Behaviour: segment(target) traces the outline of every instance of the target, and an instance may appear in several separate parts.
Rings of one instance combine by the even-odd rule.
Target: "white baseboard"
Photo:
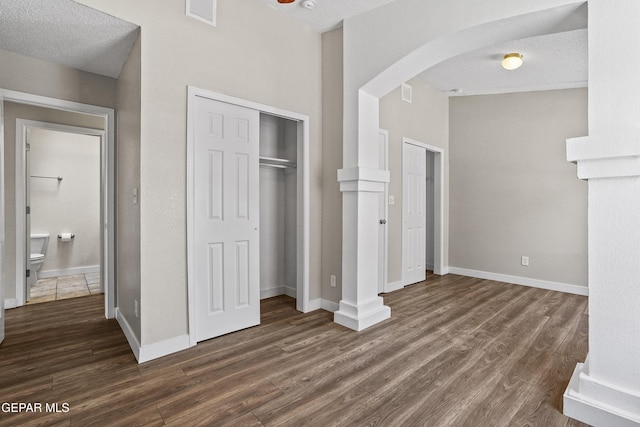
[[[327,300],[320,298],[309,301],[308,308],[308,312],[314,311],[320,309],[331,312],[334,312],[338,310],[339,304],[332,301]]]
[[[589,376],[586,368],[588,362],[577,364],[568,386],[563,396],[563,413],[567,416],[585,423],[595,426],[640,427],[640,396],[628,394],[628,390],[617,389],[609,384],[603,384]],[[584,394],[580,389],[583,383],[587,392],[599,397],[594,398]]]
[[[121,312],[116,307],[116,318],[120,326],[123,331],[135,357],[139,364],[141,364],[191,347],[189,335],[184,335],[160,342],[142,346],[139,342],[128,322]]]
[[[133,352],[136,359],[140,364],[140,350],[141,346],[136,336],[123,314],[116,307],[116,319],[122,330]]]
[[[392,292],[404,288],[404,285],[402,280],[398,281],[392,282],[391,283],[387,283],[384,287],[383,292],[386,293]]]
[[[292,298],[297,298],[297,290],[296,288],[292,288],[287,286],[283,286],[283,293],[288,296]]]
[[[284,286],[273,287],[271,288],[261,289],[260,294],[260,300],[273,297],[281,295],[285,295],[289,296],[293,298],[297,298],[297,289],[293,288],[283,285]]]
[[[168,355],[190,348],[190,335],[183,335],[170,339],[148,345],[143,345],[140,349],[140,354],[138,360],[139,363],[143,363]]]
[[[95,265],[93,266],[87,266],[64,269],[55,270],[39,271],[37,274],[39,279],[63,276],[70,275],[74,275],[96,273],[100,273],[100,265]]]
[[[17,307],[17,300],[16,298],[12,298],[10,299],[5,299],[4,304],[4,308],[7,309],[12,309]]]
[[[277,296],[284,294],[284,290],[282,286],[280,287],[275,287],[271,288],[263,289],[260,290],[260,300],[265,299]]]
[[[471,277],[508,283],[544,289],[580,295],[588,296],[588,287],[563,283],[547,281],[529,278],[481,271],[455,267],[448,267],[448,273]]]
[[[333,313],[339,310],[339,303],[323,299],[322,300],[322,304],[321,308],[326,311],[332,312]]]

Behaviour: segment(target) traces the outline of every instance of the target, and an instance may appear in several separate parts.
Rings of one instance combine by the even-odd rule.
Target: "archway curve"
[[[343,197],[342,264],[343,287],[339,310],[333,315],[336,322],[355,330],[361,330],[390,317],[390,310],[377,294],[377,257],[378,245],[366,237],[377,234],[377,211],[373,206],[389,177],[389,171],[377,169],[377,156],[371,148],[371,142],[376,141],[379,125],[379,98],[426,69],[449,58],[483,47],[506,41],[585,28],[587,27],[587,1],[541,0],[500,3],[494,1],[495,10],[486,4],[466,4],[461,0],[455,0],[445,3],[421,0],[406,0],[389,4],[368,14],[345,21],[343,33],[344,76],[343,82],[343,168],[337,172]],[[426,22],[411,14],[415,10],[430,18]],[[420,43],[406,39],[416,37]]]

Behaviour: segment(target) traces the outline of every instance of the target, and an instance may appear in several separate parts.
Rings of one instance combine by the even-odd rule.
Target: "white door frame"
[[[434,152],[434,249],[434,274],[441,275],[445,273],[445,270],[443,262],[444,244],[443,238],[444,234],[444,226],[443,222],[444,214],[444,150],[440,148],[414,140],[409,138],[403,137],[403,149],[405,144],[410,144],[422,148],[426,151]],[[402,264],[404,267],[405,251],[406,231],[404,225],[407,218],[406,215],[405,202],[403,199],[402,206],[402,218],[403,222],[402,231]],[[407,285],[403,266],[402,281],[403,286]],[[403,171],[403,195],[405,185]]]
[[[100,143],[101,195],[104,190],[102,184],[104,177],[106,147],[104,130],[72,126],[31,120],[17,119],[16,123],[15,160],[15,175],[16,235],[16,306],[25,305],[27,281],[24,273],[27,267],[27,260],[17,254],[28,254],[26,246],[28,240],[25,214],[27,203],[25,190],[27,185],[26,178],[27,171],[26,158],[27,129],[39,129],[99,137]],[[104,264],[105,259],[104,254],[105,246],[101,244],[101,254],[100,261],[101,279],[106,266]],[[105,223],[103,218],[105,210],[102,206],[105,201],[101,196],[100,224]],[[102,290],[106,295],[105,282],[101,281]],[[101,241],[104,240],[104,229],[101,228]],[[52,234],[49,239],[56,239]]]
[[[105,120],[105,126],[103,142],[101,146],[101,203],[102,231],[105,237],[102,243],[103,257],[101,261],[105,291],[105,318],[115,318],[116,294],[115,271],[115,109],[96,106],[9,90],[0,88],[0,99],[10,102],[66,111],[88,114],[101,117]],[[4,195],[4,180],[2,180],[0,193]],[[5,225],[5,219],[3,215],[2,220],[2,229]],[[4,142],[4,130],[0,136]],[[15,274],[21,274],[18,270]],[[22,216],[18,215],[17,220]],[[0,175],[4,176],[4,171]]]
[[[254,102],[194,87],[188,85],[187,132],[187,256],[189,327],[189,338],[191,347],[196,345],[195,290],[193,256],[195,252],[195,221],[194,202],[195,198],[194,189],[195,179],[194,175],[195,135],[193,130],[195,122],[195,101],[197,97],[201,97],[240,106],[298,122],[297,179],[297,228],[298,232],[297,239],[298,252],[297,257],[297,296],[296,307],[298,311],[307,312],[311,309],[309,302],[309,269],[310,263],[309,248],[310,224],[309,220],[310,212],[309,185],[309,116]]]
[[[388,190],[389,184],[387,181],[384,185],[383,198],[384,196],[384,211],[383,218],[379,219],[387,221],[384,228],[384,241],[378,243],[383,245],[382,252],[382,259],[377,260],[382,269],[382,277],[378,278],[379,282],[378,292],[381,293],[386,292],[385,288],[386,288],[388,281],[388,226],[389,228],[388,219]],[[379,129],[379,135],[382,135],[385,139],[384,150],[383,148],[384,161],[383,170],[389,170],[389,132],[384,129]]]

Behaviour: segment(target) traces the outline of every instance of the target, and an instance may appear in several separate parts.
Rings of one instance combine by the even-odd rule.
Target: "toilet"
[[[31,234],[30,239],[30,276],[28,279],[29,286],[35,285],[38,279],[37,274],[45,259],[46,251],[48,246],[49,234]]]

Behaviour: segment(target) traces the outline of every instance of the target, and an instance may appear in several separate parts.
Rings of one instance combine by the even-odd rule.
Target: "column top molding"
[[[578,178],[583,179],[629,177],[640,177],[640,132],[631,132],[626,134],[612,135],[602,135],[590,136],[568,139],[566,149],[567,161],[578,164]]]
[[[390,173],[388,170],[374,169],[369,168],[355,167],[356,168],[340,169],[337,172],[341,192],[352,192],[357,191],[370,192],[380,192],[384,191],[384,185],[390,181]]]

